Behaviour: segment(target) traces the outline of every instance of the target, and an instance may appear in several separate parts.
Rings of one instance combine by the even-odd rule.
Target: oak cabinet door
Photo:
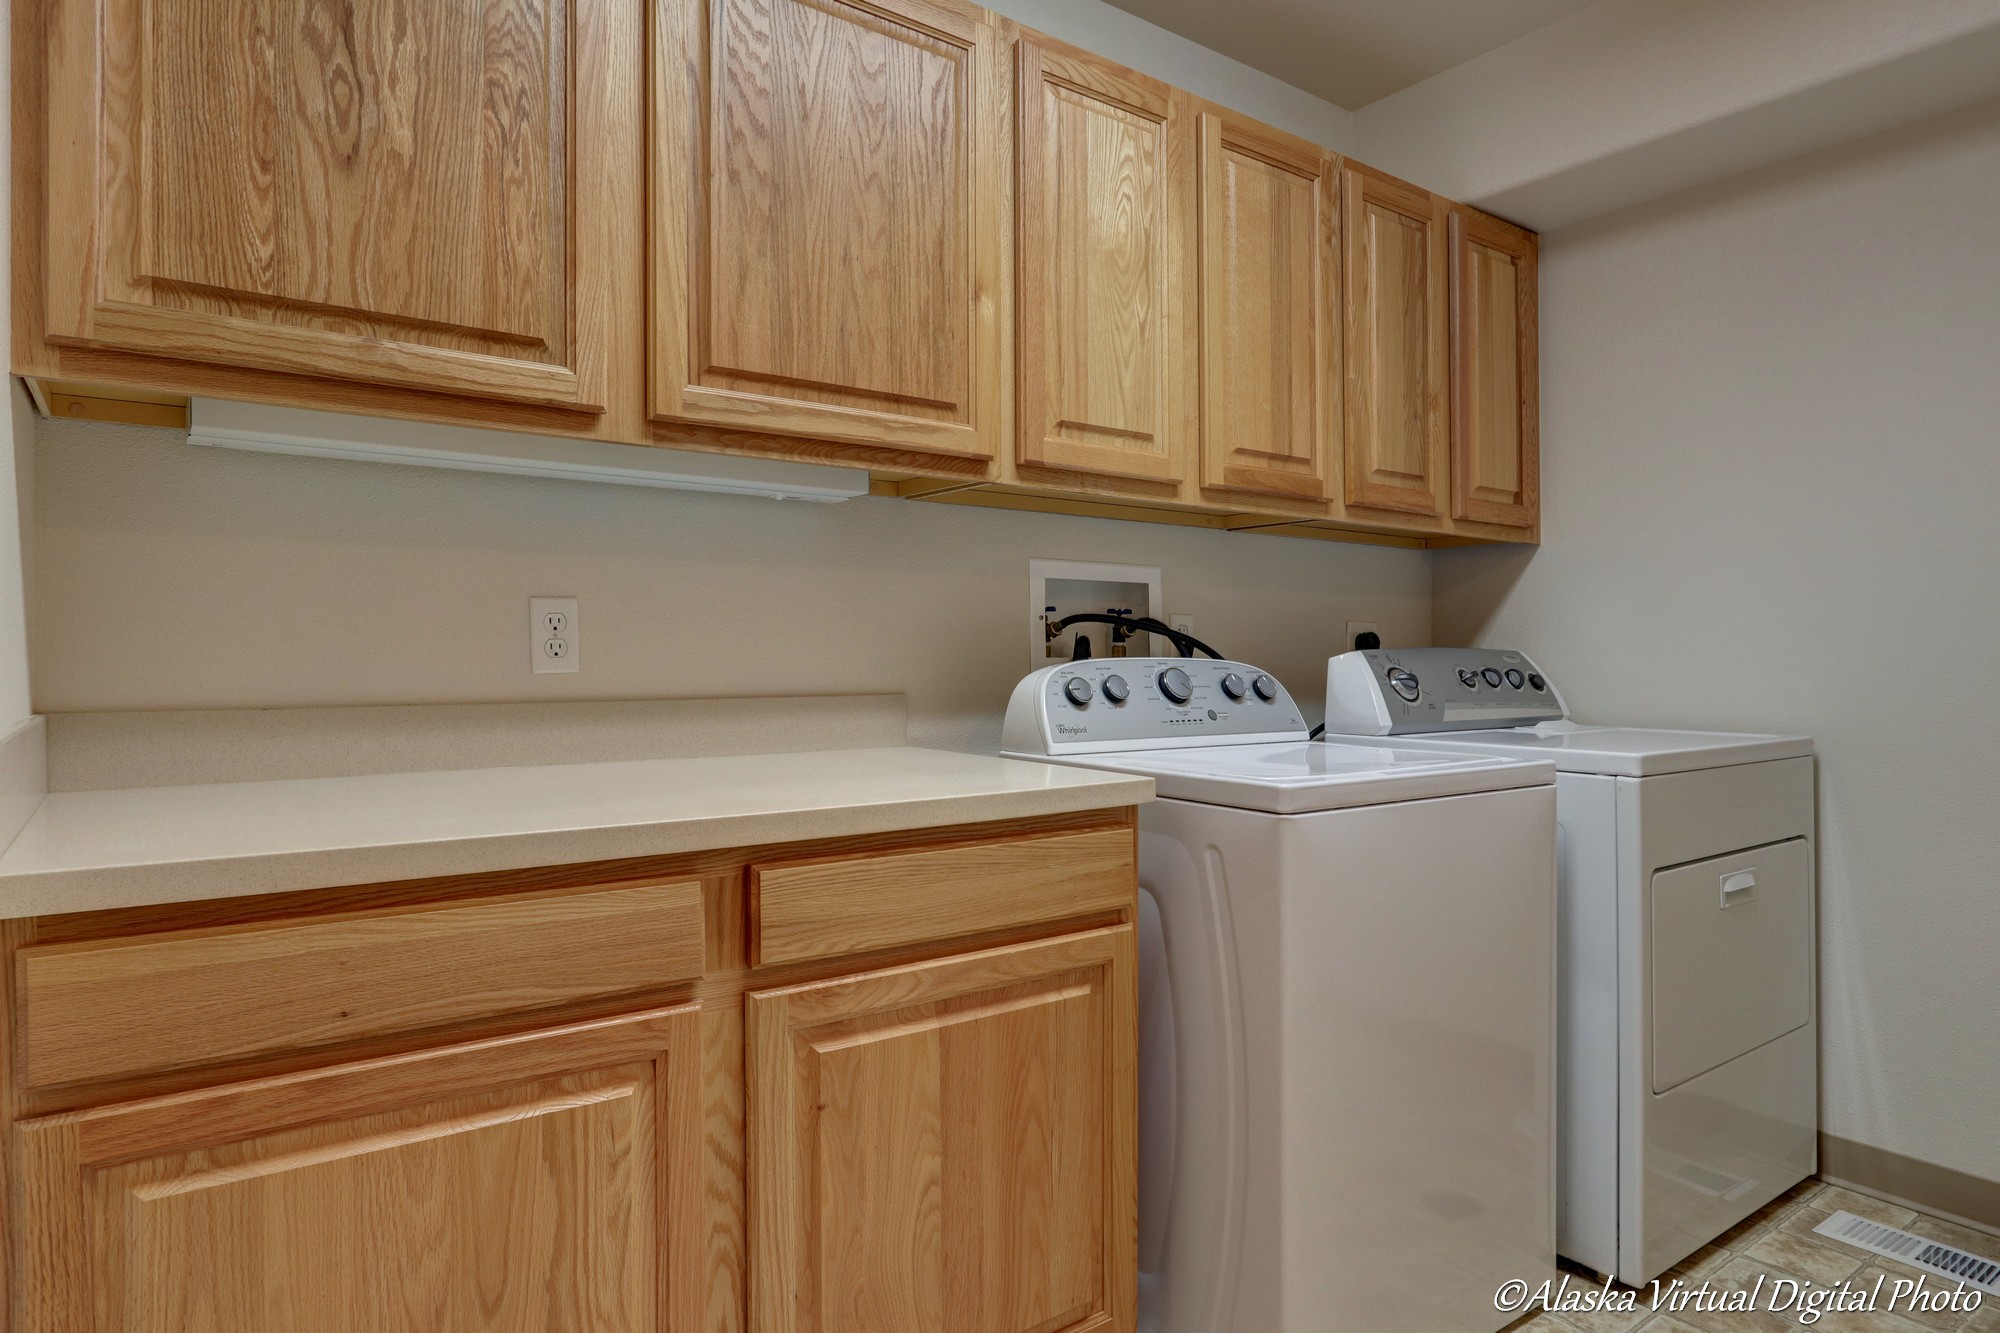
[[[1084,1329],[1131,1333],[1136,1300],[1135,1001],[1132,927],[1122,926],[848,978],[752,994],[748,1001],[752,1326],[759,1333],[1049,1333]]]
[[[1216,109],[1200,117],[1202,486],[1320,500],[1329,481],[1330,442],[1338,428],[1334,369],[1338,342],[1334,236],[1338,201],[1336,160],[1310,144]]]
[[[973,458],[994,454],[999,398],[1004,79],[997,34],[980,11],[945,0],[654,0],[659,39],[655,104],[653,406],[655,417]]]
[[[697,1333],[702,1305],[699,1013],[693,1006],[27,1121],[17,1125],[22,1333],[159,1333],[164,1330],[225,1330],[229,1333]]]
[[[1349,505],[1442,516],[1447,488],[1446,394],[1448,378],[1445,206],[1428,193],[1351,162],[1343,168],[1343,234],[1345,294],[1345,499]]]
[[[1453,517],[1531,529],[1539,521],[1537,312],[1537,240],[1535,234],[1474,210],[1459,208],[1450,217]]]
[[[1193,420],[1195,299],[1190,245],[1193,161],[1185,97],[1162,83],[1044,39],[1025,37],[1019,43],[1017,282],[1018,461],[1024,464],[1155,481],[1180,481],[1187,471],[1181,456]]]
[[[607,346],[614,334],[614,232],[642,226],[632,167],[639,159],[643,15],[614,0],[49,0],[46,319],[49,340],[207,363],[602,412],[609,399]]]

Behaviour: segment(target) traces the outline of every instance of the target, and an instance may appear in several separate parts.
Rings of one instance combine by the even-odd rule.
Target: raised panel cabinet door
[[[992,456],[998,431],[1005,73],[996,32],[980,10],[950,0],[653,0],[659,47],[655,64],[653,413],[660,418],[972,458]]]
[[[1534,528],[1539,516],[1537,237],[1532,233],[1472,209],[1456,208],[1450,217],[1453,517],[1524,528]]]
[[[49,339],[199,362],[602,412],[610,400],[609,359],[621,291],[635,276],[612,271],[638,227],[643,14],[613,0],[48,0],[46,318]]]
[[[1045,39],[1025,36],[1018,44],[1017,354],[1019,463],[1157,482],[1181,481],[1189,470],[1182,457],[1194,422],[1195,318],[1192,199],[1193,143],[1186,97],[1152,79]]]
[[[1345,352],[1345,501],[1350,505],[1428,515],[1443,515],[1447,490],[1448,313],[1445,205],[1426,192],[1352,162],[1343,167],[1343,215]]]
[[[1336,160],[1311,144],[1217,109],[1200,115],[1202,483],[1205,487],[1317,500],[1326,493],[1332,440],[1338,437],[1335,224],[1339,204]]]
[[[1121,926],[847,978],[751,994],[747,1002],[751,1226],[751,1327],[763,1333],[1132,1333],[1136,1298],[1135,983],[1133,929]]]
[[[238,1333],[697,1333],[704,1299],[698,1012],[685,1007],[25,1121],[14,1128],[21,1333],[165,1333],[176,1329]]]

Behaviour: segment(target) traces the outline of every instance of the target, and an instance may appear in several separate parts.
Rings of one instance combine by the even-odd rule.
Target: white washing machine
[[[1494,1310],[1496,1288],[1510,1277],[1539,1282],[1553,1269],[1554,767],[1546,762],[1311,744],[1299,708],[1278,682],[1247,664],[1176,659],[1102,659],[1044,668],[1021,681],[1008,708],[1003,745],[1009,755],[1151,776],[1160,798],[1140,809],[1140,1326],[1154,1333],[1315,1333],[1415,1329],[1431,1333],[1491,1333],[1513,1318]]]
[[[1327,740],[1367,750],[1387,742],[1435,753],[1542,758],[1557,764],[1560,847],[1558,1253],[1632,1284],[1647,1282],[1818,1169],[1814,758],[1808,738],[1588,726],[1572,723],[1556,686],[1523,653],[1427,647],[1347,653],[1329,662]]]

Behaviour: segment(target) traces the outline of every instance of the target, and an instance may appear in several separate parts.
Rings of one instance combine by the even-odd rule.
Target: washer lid
[[[1284,814],[1309,812],[1552,784],[1557,770],[1553,764],[1494,756],[1454,755],[1379,745],[1329,746],[1313,742],[1287,742],[1064,756],[1008,755],[1152,777],[1160,797]]]
[[[1400,735],[1394,738],[1396,746],[1466,753],[1552,760],[1560,771],[1638,777],[1812,755],[1814,742],[1807,737],[1596,726],[1559,722],[1534,727],[1428,735]],[[1342,746],[1368,746],[1367,738],[1328,735],[1325,741]]]

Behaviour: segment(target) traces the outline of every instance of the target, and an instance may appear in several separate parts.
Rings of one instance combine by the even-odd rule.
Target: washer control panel
[[[1412,648],[1354,651],[1330,659],[1328,668],[1327,731],[1340,735],[1387,735],[1528,726],[1565,718],[1567,709],[1555,687],[1526,655],[1509,649]]]
[[[1032,673],[1017,686],[1006,717],[1003,748],[1011,753],[1053,754],[1306,739],[1306,725],[1299,708],[1280,682],[1263,670],[1247,663],[1184,658],[1106,658],[1050,666]]]

